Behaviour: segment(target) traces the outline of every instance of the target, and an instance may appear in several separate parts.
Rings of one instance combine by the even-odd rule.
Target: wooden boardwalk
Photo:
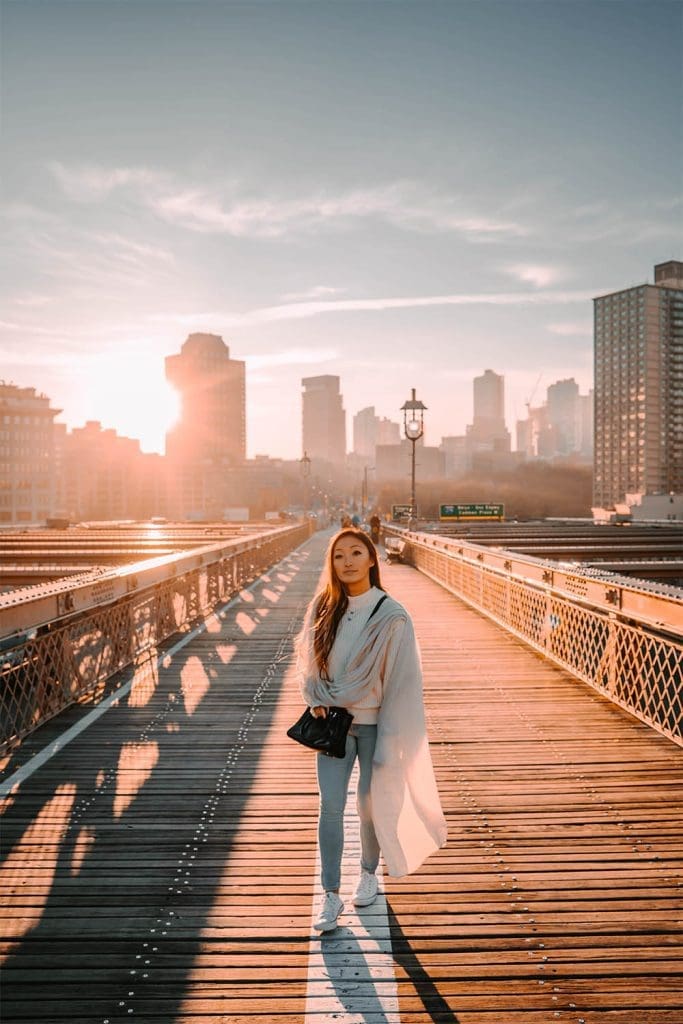
[[[316,536],[168,658],[157,674],[141,673],[130,693],[26,779],[7,800],[2,819],[2,1022],[94,1024],[127,1020],[157,1024],[246,1024],[257,1019],[283,1024],[418,1024],[554,1024],[680,1024],[683,1020],[683,942],[681,888],[683,751],[541,658],[410,567],[381,566],[386,587],[411,610],[421,642],[433,753],[449,827],[449,844],[412,877],[385,881],[386,909],[373,915],[346,914],[338,932],[321,940],[310,935],[314,893],[316,796],[312,757],[283,737],[300,708],[291,663],[291,642],[319,576],[324,537]],[[36,733],[5,768],[7,776],[81,720],[88,709],[75,708]]]

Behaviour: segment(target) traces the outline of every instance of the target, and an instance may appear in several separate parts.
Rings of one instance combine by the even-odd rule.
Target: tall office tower
[[[388,445],[397,445],[401,443],[401,428],[399,422],[391,421],[388,417],[383,417],[378,421],[377,438],[377,444]]]
[[[670,261],[654,267],[654,284],[645,284],[594,299],[595,406],[594,505],[605,508],[624,502],[627,494],[683,493],[683,261]]]
[[[0,382],[0,523],[34,523],[43,521],[54,511],[55,489],[54,439],[54,417],[62,411],[50,408],[50,399],[33,388]]]
[[[553,458],[566,455],[579,455],[585,458],[592,456],[593,436],[593,390],[586,395],[580,395],[578,385],[573,378],[555,382],[547,388],[547,402],[539,407],[531,407],[527,402],[527,419],[517,421],[517,451],[524,453],[526,458]]]
[[[374,458],[378,432],[379,419],[375,414],[375,407],[368,407],[359,411],[353,418],[353,451],[355,455],[368,459]]]
[[[555,453],[565,455],[576,451],[578,447],[579,413],[579,388],[574,378],[570,378],[558,381],[547,388],[547,413],[548,423],[553,435]]]
[[[196,460],[235,464],[243,462],[246,456],[246,394],[244,361],[231,359],[228,347],[219,335],[196,333],[188,336],[179,353],[165,358],[166,378],[179,392],[181,399],[181,414],[178,422],[166,437],[166,453],[170,458],[188,462]]]
[[[455,436],[444,436],[441,441],[440,448],[444,456],[444,472],[446,477],[451,478],[464,474],[470,467],[470,460],[466,446],[466,439],[464,435],[459,435]]]
[[[340,377],[331,375],[322,375],[302,379],[302,431],[303,449],[311,459],[319,459],[337,465],[344,465],[346,452],[346,422],[342,396],[340,392]]]
[[[482,376],[473,379],[473,392],[474,408],[473,423],[467,427],[467,436],[470,448],[476,450],[488,450],[498,452],[509,452],[511,444],[510,434],[505,425],[504,406],[504,377],[491,370],[486,370]]]

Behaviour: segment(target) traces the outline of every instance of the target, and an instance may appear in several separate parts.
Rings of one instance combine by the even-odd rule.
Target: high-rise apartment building
[[[374,460],[377,445],[401,444],[400,424],[387,418],[376,416],[374,407],[368,407],[359,411],[353,418],[353,454],[365,460]]]
[[[376,415],[374,407],[366,407],[358,412],[353,418],[353,451],[355,455],[365,459],[373,459],[377,442],[377,438],[379,419]]]
[[[140,503],[140,493],[144,479],[151,483],[152,474],[144,469],[154,457],[141,455],[140,441],[119,435],[111,428],[103,429],[99,421],[87,421],[83,427],[74,429],[64,437],[63,445],[64,507],[73,519],[98,520],[140,519],[145,513]]]
[[[488,451],[500,453],[509,452],[511,445],[510,435],[505,423],[504,400],[504,377],[488,369],[482,375],[473,379],[473,423],[467,427],[467,442],[471,451]]]
[[[487,421],[493,423],[495,427],[499,427],[501,421],[504,421],[504,377],[487,368],[482,375],[473,379],[473,395],[474,417],[475,422]]]
[[[588,459],[592,456],[593,436],[593,390],[586,395],[579,394],[579,387],[573,377],[552,383],[548,388],[546,403],[536,408],[527,403],[527,419],[517,421],[517,451],[530,459],[537,458],[552,459],[563,456],[580,456]]]
[[[386,417],[379,418],[377,426],[377,445],[397,445],[401,443],[401,428],[399,423]]]
[[[311,459],[319,459],[335,465],[344,465],[346,453],[346,422],[342,396],[340,392],[340,377],[331,375],[302,378],[302,447]]]
[[[0,382],[0,523],[42,523],[54,510],[55,493],[54,418],[61,410],[50,408],[50,399],[42,394],[37,394],[34,388],[17,386]]]
[[[683,261],[670,261],[654,267],[654,284],[644,284],[594,298],[595,428],[594,474],[594,505],[605,508],[624,502],[627,494],[683,493]]]
[[[198,460],[234,464],[242,463],[246,456],[246,393],[244,361],[231,359],[229,349],[220,336],[209,334],[195,333],[188,336],[179,354],[168,356],[165,361],[166,377],[179,393],[181,401],[181,412],[178,422],[166,437],[166,453],[170,458],[188,462]]]
[[[548,424],[554,435],[554,447],[557,454],[562,455],[570,454],[578,449],[579,421],[579,386],[573,377],[555,382],[547,388],[547,410]]]
[[[447,478],[456,477],[465,473],[470,467],[471,461],[466,444],[466,437],[462,435],[443,436],[439,447],[444,457],[444,473]]]

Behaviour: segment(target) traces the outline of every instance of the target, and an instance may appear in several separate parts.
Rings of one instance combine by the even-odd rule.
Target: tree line
[[[552,517],[590,517],[592,501],[592,470],[590,466],[554,462],[550,463],[525,463],[509,471],[491,472],[472,472],[458,478],[417,482],[417,502],[420,518],[438,519],[440,503],[504,503],[506,519],[532,519]],[[377,505],[384,512],[390,511],[393,504],[410,502],[405,479],[384,483],[378,490]]]

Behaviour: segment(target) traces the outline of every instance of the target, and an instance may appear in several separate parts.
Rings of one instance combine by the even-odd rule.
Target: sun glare
[[[164,453],[166,434],[178,419],[180,412],[180,399],[178,394],[165,379],[158,358],[146,355],[131,361],[129,357],[111,358],[97,364],[93,371],[91,386],[92,406],[97,409],[97,414],[89,417],[100,421],[104,429],[113,428],[119,435],[129,437],[140,441],[142,451]]]

